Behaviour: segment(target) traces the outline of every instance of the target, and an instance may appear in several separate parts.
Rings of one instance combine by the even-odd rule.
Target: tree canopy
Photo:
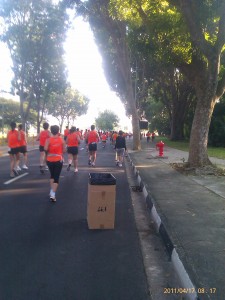
[[[65,8],[61,5],[54,5],[51,0],[1,0],[0,15],[4,21],[4,30],[1,38],[8,46],[12,59],[14,77],[12,83],[13,91],[18,94],[20,98],[20,115],[24,124],[28,117],[31,108],[37,109],[37,126],[39,127],[43,117],[43,113],[51,92],[62,92],[66,85],[66,69],[63,58],[64,51],[62,46],[65,39],[65,33],[68,27],[68,17]]]
[[[119,123],[119,119],[117,115],[113,112],[109,110],[105,110],[105,111],[99,113],[98,117],[95,120],[96,125],[98,129],[105,131],[110,131],[115,130]]]
[[[54,93],[51,95],[51,99],[48,105],[48,109],[47,110],[48,114],[49,114],[57,118],[59,122],[60,130],[62,131],[63,124],[66,122],[67,125],[74,122],[77,117],[87,112],[89,101],[89,99],[77,91],[69,87],[65,90],[65,92],[61,94]]]

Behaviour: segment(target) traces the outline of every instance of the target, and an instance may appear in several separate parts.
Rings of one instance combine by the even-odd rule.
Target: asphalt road
[[[0,235],[1,239],[0,256],[0,300],[131,300],[150,300],[140,244],[134,218],[129,186],[125,169],[116,167],[114,162],[115,154],[113,150],[108,144],[104,150],[99,143],[96,167],[92,168],[87,165],[87,153],[81,144],[79,155],[79,172],[74,174],[73,170],[67,173],[65,165],[61,174],[60,183],[57,193],[57,203],[51,203],[48,198],[49,190],[49,174],[47,170],[43,176],[39,172],[39,152],[36,150],[29,152],[29,171],[23,172],[23,176],[14,181],[9,181],[9,158],[5,157],[0,157]],[[86,216],[87,212],[88,176],[89,172],[104,172],[113,174],[116,178],[116,214],[114,230],[88,230]]]

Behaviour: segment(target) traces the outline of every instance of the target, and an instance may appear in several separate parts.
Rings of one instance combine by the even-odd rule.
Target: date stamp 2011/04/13
[[[198,289],[192,288],[177,288],[167,287],[169,288],[164,288],[163,293],[164,291],[164,294],[195,294],[215,294],[216,292],[216,288],[196,288]]]

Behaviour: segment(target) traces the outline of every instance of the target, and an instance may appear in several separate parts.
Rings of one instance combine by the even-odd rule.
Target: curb
[[[156,232],[159,234],[162,240],[167,251],[167,253],[181,284],[180,292],[179,294],[186,296],[188,300],[201,300],[197,294],[197,290],[190,278],[183,264],[169,235],[164,224],[163,224],[154,204],[154,200],[148,192],[142,179],[141,178],[140,173],[137,169],[133,163],[131,158],[128,153],[128,159],[138,182],[145,198],[146,206],[150,214],[150,218],[153,220],[155,227]],[[178,288],[175,290],[179,290]]]

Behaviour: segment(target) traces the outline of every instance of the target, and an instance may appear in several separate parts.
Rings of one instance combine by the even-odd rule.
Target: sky
[[[131,120],[126,116],[124,107],[119,98],[110,89],[106,81],[102,67],[102,59],[94,40],[93,36],[88,23],[84,22],[81,18],[76,18],[73,22],[73,27],[68,31],[66,42],[64,46],[65,52],[65,59],[68,71],[68,80],[71,84],[72,88],[76,89],[90,99],[89,108],[87,114],[77,118],[74,125],[84,129],[89,128],[94,122],[99,113],[107,109],[114,112],[119,117],[120,123],[120,129],[131,131]],[[10,83],[12,76],[10,55],[8,50],[4,44],[0,43],[0,90],[10,91]]]

